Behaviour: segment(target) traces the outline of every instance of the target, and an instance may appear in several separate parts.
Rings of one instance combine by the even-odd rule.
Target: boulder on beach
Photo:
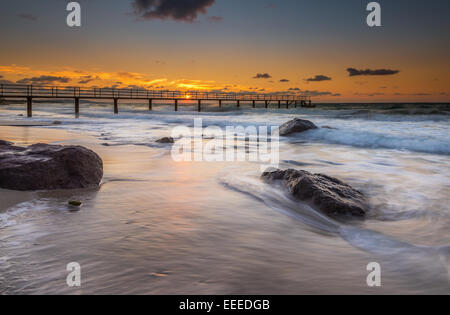
[[[103,163],[101,159],[95,152],[80,146],[66,146],[42,144],[36,144],[28,147],[20,147],[12,145],[0,145],[0,188],[23,191],[42,190],[69,189],[89,188],[98,187],[103,177]]]
[[[174,139],[175,138],[169,137],[165,137],[163,138],[158,140],[155,142],[162,144],[173,144],[175,142]]]
[[[364,217],[368,210],[368,206],[366,198],[362,193],[339,180],[322,174],[312,174],[306,171],[299,171],[291,169],[285,171],[279,170],[267,171],[263,173],[262,178],[266,183],[280,182],[288,189],[291,194],[300,200],[311,203],[313,207],[329,216],[341,216]]]
[[[280,126],[279,131],[280,136],[287,136],[295,133],[299,133],[304,132],[308,130],[314,129],[318,129],[318,127],[313,123],[307,120],[303,120],[298,118],[296,118]]]

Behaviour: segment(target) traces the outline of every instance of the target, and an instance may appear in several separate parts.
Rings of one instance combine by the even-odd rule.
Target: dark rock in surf
[[[157,140],[156,143],[165,144],[174,144],[175,141],[174,140],[172,137],[164,137],[164,138]]]
[[[0,146],[0,188],[23,191],[42,190],[69,189],[89,188],[98,187],[103,176],[103,163],[101,159],[95,152],[80,146],[65,146],[41,144],[36,144],[29,147],[19,147],[11,145],[4,146]]]
[[[299,133],[304,132],[308,130],[314,129],[318,129],[318,127],[313,123],[307,120],[304,120],[296,118],[296,119],[290,121],[280,126],[279,130],[280,134],[280,136],[287,136],[295,133]]]
[[[367,200],[363,194],[350,186],[335,178],[320,174],[312,174],[306,171],[299,171],[290,169],[283,171],[281,170],[267,171],[263,173],[262,178],[264,181],[270,183],[276,181],[281,181],[291,194],[300,200],[311,203],[312,206],[329,216],[341,216],[364,217],[368,210]]]

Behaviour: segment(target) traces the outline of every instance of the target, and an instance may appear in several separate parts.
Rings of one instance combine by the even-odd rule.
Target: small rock
[[[82,202],[78,201],[70,201],[67,203],[71,206],[77,207],[81,207],[82,206]]]
[[[175,142],[173,138],[171,137],[165,137],[156,141],[157,143],[166,144],[173,144]]]
[[[60,121],[53,121],[53,123],[51,124],[56,125],[60,125],[63,123]]]
[[[280,126],[279,130],[280,132],[280,136],[287,136],[291,134],[304,132],[305,131],[313,129],[318,129],[318,127],[313,123],[307,120],[304,120],[296,118],[296,119],[290,121]]]
[[[291,194],[300,200],[311,203],[311,205],[329,216],[343,216],[364,217],[368,210],[368,206],[366,198],[363,194],[350,186],[335,178],[320,174],[312,174],[306,171],[299,171],[291,169],[285,171],[279,170],[269,171],[263,172],[262,179],[267,182],[281,181]]]

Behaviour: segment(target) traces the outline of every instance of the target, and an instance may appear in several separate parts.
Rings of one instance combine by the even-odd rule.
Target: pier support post
[[[114,98],[114,114],[118,114],[118,99],[116,98]]]
[[[310,99],[309,102],[309,107],[312,107],[312,103]]]
[[[75,115],[78,119],[79,113],[79,102],[80,104],[79,100],[80,102],[79,98],[75,98]]]
[[[265,108],[268,109],[268,104],[269,106],[267,99],[265,102]]]
[[[153,100],[151,99],[149,99],[149,111],[152,111],[153,107],[152,109],[153,105]]]
[[[32,116],[32,97],[27,97],[27,117],[31,118]]]
[[[286,109],[289,109],[289,101],[286,101]]]
[[[253,101],[252,105],[253,103],[253,108],[256,108],[256,102],[254,99]]]
[[[175,100],[175,111],[178,111],[178,100]]]
[[[278,101],[278,108],[281,109],[281,101]]]
[[[223,107],[222,106],[222,100],[219,100],[219,108]]]
[[[201,100],[198,100],[198,112],[201,112]]]
[[[237,100],[237,106],[239,109],[240,105],[240,100]]]

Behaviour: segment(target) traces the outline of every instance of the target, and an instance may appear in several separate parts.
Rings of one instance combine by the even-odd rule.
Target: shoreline
[[[32,200],[35,196],[35,192],[29,192],[17,191],[2,189],[0,187],[0,200],[2,201],[0,205],[0,213],[6,211],[10,208],[22,203],[25,202]]]

